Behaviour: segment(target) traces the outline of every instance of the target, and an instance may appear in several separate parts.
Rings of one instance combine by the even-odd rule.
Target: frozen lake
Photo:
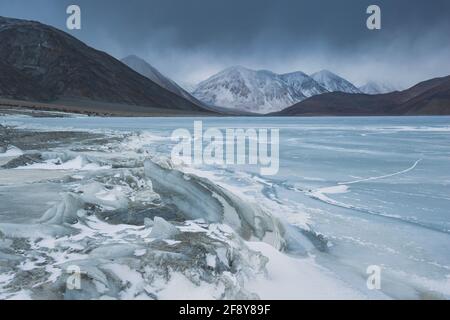
[[[43,195],[38,197],[39,188],[32,184],[24,188],[24,181],[35,181],[31,176],[45,170],[58,177],[54,170],[102,171],[115,170],[110,161],[115,155],[132,160],[137,149],[142,149],[151,155],[168,156],[174,144],[170,137],[174,129],[185,128],[192,131],[194,120],[202,120],[204,128],[277,128],[280,133],[280,170],[276,176],[261,176],[256,166],[211,166],[201,165],[185,167],[183,171],[204,177],[254,201],[292,228],[287,252],[288,256],[312,257],[318,265],[333,272],[337,278],[368,297],[415,298],[450,298],[450,117],[286,118],[90,118],[34,118],[9,116],[0,118],[0,124],[35,130],[57,130],[86,131],[111,135],[128,135],[120,150],[110,151],[104,162],[86,164],[77,156],[62,161],[66,166],[51,161],[49,154],[45,163],[27,169],[17,168],[0,175],[0,198],[15,197],[23,199],[3,201],[0,205],[0,223],[23,223],[26,216],[17,217],[14,213],[18,208],[29,207],[29,216],[37,219],[52,200],[51,195],[73,187],[68,183],[47,183]],[[368,291],[366,287],[367,268],[374,265],[382,269],[381,292]],[[314,237],[307,232],[300,232],[297,240],[296,229],[314,231]],[[10,176],[17,171],[17,184]],[[100,150],[95,149],[94,155],[101,159]],[[103,199],[112,199],[108,193]],[[31,202],[40,204],[30,207]]]

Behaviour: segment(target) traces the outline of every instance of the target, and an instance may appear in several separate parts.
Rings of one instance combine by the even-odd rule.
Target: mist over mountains
[[[184,89],[172,80],[165,76],[155,68],[144,60],[140,58],[135,55],[130,55],[121,60],[122,62],[135,71],[146,77],[162,87],[163,88],[172,92],[198,105],[202,105],[202,103],[196,99]]]
[[[364,85],[359,87],[358,89],[363,93],[374,95],[372,94],[381,94],[388,93],[402,90],[397,86],[393,85],[389,83],[383,82],[370,81]]]

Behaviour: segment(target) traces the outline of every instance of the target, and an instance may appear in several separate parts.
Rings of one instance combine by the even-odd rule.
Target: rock
[[[36,163],[44,162],[43,161],[43,157],[39,154],[24,154],[10,161],[6,164],[2,166],[2,168],[7,169],[13,169],[19,167],[30,165]]]
[[[180,234],[180,231],[174,226],[173,225],[162,218],[158,217],[154,217],[154,225],[151,232],[149,236],[152,238],[161,239],[170,239],[174,237],[179,234]]]
[[[0,143],[0,154],[3,153],[5,153],[8,149],[9,132],[5,126],[0,125],[0,138],[1,136]]]

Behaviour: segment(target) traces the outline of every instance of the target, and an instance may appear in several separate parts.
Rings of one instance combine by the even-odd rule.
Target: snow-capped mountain
[[[260,113],[265,113],[282,110],[286,107],[294,104],[316,94],[326,92],[326,90],[307,75],[301,72],[297,72],[283,75],[281,75],[265,70],[256,71],[239,66],[235,66],[224,70],[204,81],[200,83],[192,94],[199,100],[211,105],[233,108],[239,110]]]
[[[123,59],[121,61],[129,67],[135,71],[156,83],[162,87],[192,102],[197,104],[201,103],[196,99],[188,92],[172,80],[165,76],[147,62],[144,60],[134,55],[130,55]]]
[[[322,86],[316,81],[306,74],[300,71],[296,71],[298,72],[294,72],[280,75],[281,78],[292,88],[297,91],[301,92],[305,97],[309,97],[327,92],[329,91]]]
[[[364,86],[359,87],[359,90],[364,93],[372,95],[375,94],[381,94],[388,93],[400,90],[391,84],[387,83],[376,82],[374,81],[370,81],[366,83],[368,84],[362,85]]]
[[[361,93],[361,91],[351,83],[345,79],[327,70],[323,70],[318,72],[311,75],[312,78],[322,86],[330,92],[335,92],[356,93]]]

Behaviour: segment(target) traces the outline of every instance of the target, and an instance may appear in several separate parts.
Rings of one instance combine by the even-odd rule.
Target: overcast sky
[[[130,54],[138,55],[178,82],[195,83],[229,66],[240,65],[256,69],[267,69],[280,73],[300,70],[309,73],[328,68],[359,85],[368,80],[385,81],[405,87],[426,79],[450,74],[450,0],[444,0],[225,0],[32,0],[0,0],[0,15],[5,16],[37,20],[65,30],[66,9],[69,4],[78,4],[82,11],[82,30],[69,32],[83,41],[120,59]],[[380,5],[382,12],[382,30],[371,31],[366,28],[366,9],[371,4]]]

